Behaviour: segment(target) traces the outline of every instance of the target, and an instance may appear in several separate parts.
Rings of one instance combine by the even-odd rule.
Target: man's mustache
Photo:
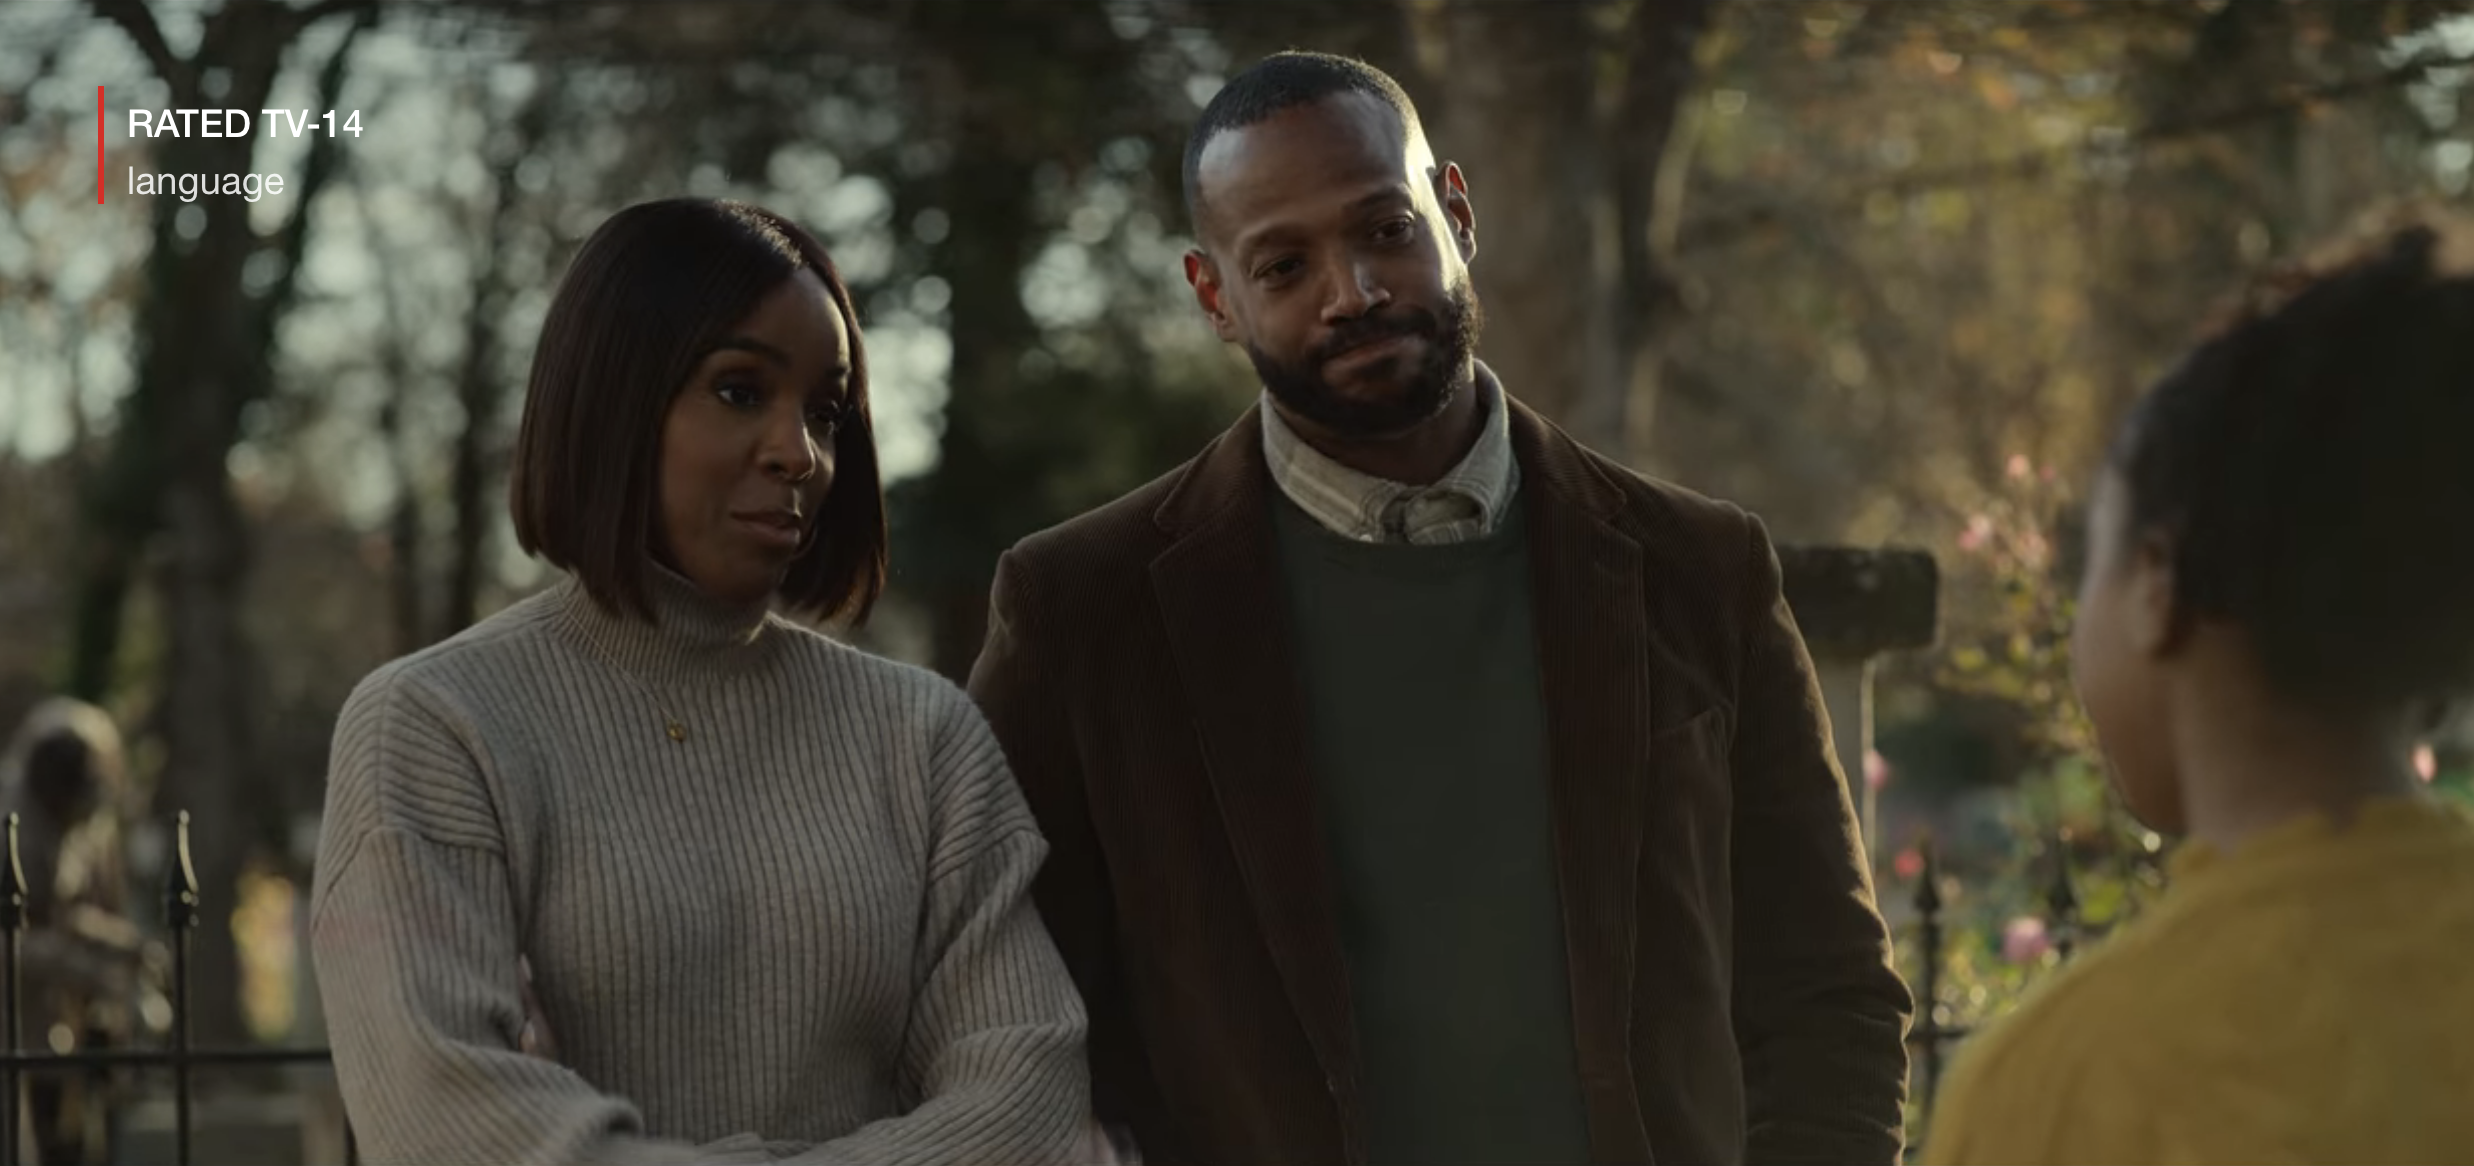
[[[1431,338],[1439,333],[1440,322],[1434,314],[1423,309],[1409,308],[1389,315],[1361,317],[1341,326],[1312,352],[1312,360],[1318,364],[1335,358],[1350,350],[1372,342],[1403,336]]]

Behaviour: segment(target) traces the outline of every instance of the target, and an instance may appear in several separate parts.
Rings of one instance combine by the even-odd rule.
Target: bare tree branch
[[[0,93],[0,129],[14,129],[24,124],[32,114],[35,105],[25,95],[36,92],[56,69],[64,47],[65,37],[56,36],[48,43],[43,45],[36,55],[33,66],[26,76],[12,84],[13,93]]]
[[[2122,154],[2275,120],[2316,106],[2410,84],[2437,70],[2474,67],[2474,55],[2423,54],[2389,69],[2314,86],[2291,89],[2279,95],[2190,116],[2162,119],[2103,144],[2078,143],[1945,167],[1921,169],[1825,195],[1818,203],[1852,210],[1878,194],[1905,197],[1927,192],[2036,178],[2083,158]],[[1774,204],[1707,219],[1686,226],[1678,243],[1678,251],[1724,245],[1779,223],[1780,209]]]
[[[269,296],[270,302],[288,299],[295,271],[305,249],[308,213],[319,193],[342,163],[341,149],[334,134],[313,136],[303,163],[303,176],[294,208],[277,235],[285,268],[276,294]],[[358,14],[317,74],[321,106],[335,108],[346,80],[346,66],[359,37],[376,23],[377,9],[363,0],[350,0],[342,4],[323,4],[318,7],[339,10],[358,7]],[[271,310],[279,315],[285,305],[276,304]]]
[[[331,16],[352,12],[367,14],[373,12],[377,6],[377,0],[318,0],[320,1],[294,11],[293,20],[296,27],[305,28],[310,27]]]
[[[89,0],[97,15],[120,27],[150,63],[158,77],[172,87],[175,94],[190,93],[192,81],[189,64],[173,52],[151,10],[140,0]]]

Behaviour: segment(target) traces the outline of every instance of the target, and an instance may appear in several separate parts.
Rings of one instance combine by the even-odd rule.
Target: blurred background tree
[[[1252,374],[1201,326],[1177,267],[1186,239],[1177,178],[1185,128],[1223,78],[1264,52],[1294,46],[1358,53],[1402,78],[1477,205],[1488,358],[1526,401],[1633,465],[1751,505],[1785,541],[1920,545],[1944,564],[1945,643],[1880,673],[1883,887],[1895,911],[1913,844],[1931,830],[1969,894],[1982,966],[2042,892],[2041,854],[2065,844],[2090,873],[2091,924],[2135,906],[2160,847],[2111,808],[2066,676],[2078,496],[2114,419],[2242,269],[2295,248],[2382,197],[2470,198],[2474,18],[2436,0],[2160,0],[1691,2],[952,0],[595,4],[91,0],[0,11],[0,718],[57,689],[94,696],[123,716],[157,812],[195,811],[214,909],[305,883],[334,710],[369,667],[461,629],[542,582],[508,537],[500,491],[535,329],[568,254],[603,216],[632,201],[681,193],[749,197],[802,219],[826,239],[857,291],[879,381],[879,427],[896,526],[894,594],[858,642],[959,675],[977,648],[993,559],[1010,542],[1166,471],[1249,405]],[[126,139],[124,110],[182,105],[360,110],[357,138]],[[283,172],[287,193],[258,203],[92,196],[87,131],[94,83],[109,86],[107,170]],[[244,1014],[230,928],[202,933],[201,1040],[283,1033]],[[2467,746],[2441,741],[2432,756],[2444,789],[2466,783]],[[1994,1011],[2024,970],[1979,978]],[[141,832],[141,866],[161,864],[161,831]]]

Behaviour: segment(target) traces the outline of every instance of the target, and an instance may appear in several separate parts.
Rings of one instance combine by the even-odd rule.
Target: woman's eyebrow
[[[759,356],[776,365],[787,366],[792,362],[788,354],[777,348],[761,341],[745,337],[730,337],[716,342],[707,348],[699,359],[724,351],[739,351]]]

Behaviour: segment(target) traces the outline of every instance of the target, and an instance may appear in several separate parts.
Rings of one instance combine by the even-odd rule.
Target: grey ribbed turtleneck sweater
[[[1043,1162],[1067,1157],[1087,1115],[1083,1008],[1026,894],[1045,849],[984,723],[962,692],[937,675],[852,650],[761,610],[718,606],[676,575],[655,571],[656,625],[603,613],[571,579],[368,677],[348,699],[337,728],[313,898],[313,949],[341,1086],[365,1159],[374,1162]],[[528,956],[561,1063],[521,1055],[518,955]]]

